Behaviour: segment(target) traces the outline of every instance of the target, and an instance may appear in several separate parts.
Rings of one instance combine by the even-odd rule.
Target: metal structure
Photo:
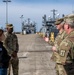
[[[58,11],[54,9],[50,11],[53,12],[53,19],[55,22],[55,14],[56,16],[55,12]]]
[[[24,23],[23,18],[24,18],[22,14],[21,17],[20,16],[21,19],[21,23],[23,28]],[[23,30],[22,33],[23,35]],[[22,31],[22,28],[21,29]]]
[[[23,23],[23,20],[24,16],[22,14],[20,18],[21,18],[21,23]]]
[[[30,18],[28,18],[27,22],[25,19],[25,23],[23,20],[22,25],[22,34],[32,34],[36,33],[36,23],[35,22],[31,23],[30,20]]]
[[[2,1],[6,3],[6,24],[8,24],[8,2],[11,2],[11,0],[4,0]]]
[[[42,21],[42,28],[40,29],[40,32],[42,33],[43,37],[48,37],[50,39],[52,35],[54,36],[54,39],[57,36],[58,30],[56,29],[56,26],[54,24],[55,23],[56,17],[55,17],[55,11],[58,11],[54,9],[52,11],[53,11],[53,17],[47,20],[46,18],[46,15],[43,16],[42,19],[44,20]],[[54,35],[53,34],[54,34]]]

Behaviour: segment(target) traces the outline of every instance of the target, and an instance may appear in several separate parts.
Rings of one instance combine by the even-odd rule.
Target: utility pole
[[[56,16],[55,12],[58,11],[54,9],[50,11],[53,12],[53,21],[55,21],[55,14]]]
[[[22,14],[20,18],[21,18],[22,30],[21,28],[22,31],[22,35],[23,33],[24,23],[23,18],[24,18]]]
[[[22,14],[20,18],[21,18],[21,23],[23,23],[23,18],[24,18]]]
[[[2,1],[6,3],[6,26],[8,23],[8,2],[11,2],[11,0],[4,0]]]

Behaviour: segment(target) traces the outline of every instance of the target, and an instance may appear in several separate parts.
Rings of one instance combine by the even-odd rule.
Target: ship
[[[40,30],[41,33],[43,33],[43,37],[50,37],[51,36],[51,32],[55,33],[54,34],[54,38],[55,36],[56,38],[58,31],[55,25],[55,20],[52,19],[48,20],[46,19],[46,15],[45,15],[41,18],[43,18],[42,24],[42,28]]]
[[[22,34],[32,34],[36,33],[36,25],[35,21],[33,22],[34,23],[30,22],[30,18],[28,18],[27,22],[25,19],[25,22],[22,22]]]
[[[43,38],[44,37],[48,37],[50,40],[51,36],[54,40],[57,35],[59,31],[57,29],[55,23],[56,19],[59,19],[55,17],[55,11],[57,10],[53,9],[52,12],[53,10],[53,17],[51,19],[49,16],[48,20],[46,14],[44,14],[44,16],[42,18],[42,26],[40,30],[40,32]]]

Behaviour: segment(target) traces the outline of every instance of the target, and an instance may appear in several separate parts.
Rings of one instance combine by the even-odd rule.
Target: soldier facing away
[[[19,67],[18,69],[19,62],[17,54],[19,49],[18,40],[17,36],[13,33],[13,25],[12,24],[8,24],[6,28],[7,28],[7,33],[5,35],[4,45],[7,50],[8,54],[12,57],[11,58],[9,65],[8,75],[10,75],[11,66],[12,66],[13,74],[14,75],[18,75],[18,71]]]

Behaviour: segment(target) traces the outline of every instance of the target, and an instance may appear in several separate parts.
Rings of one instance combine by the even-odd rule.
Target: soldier
[[[64,18],[59,18],[61,19],[56,20],[55,24],[57,29],[59,30],[59,32],[56,37],[52,45],[50,41],[49,44],[53,46],[55,45],[53,44],[58,44],[59,46],[59,42],[63,39],[63,37],[63,35],[62,34],[65,33],[63,28],[64,22]],[[62,35],[62,36],[60,36],[61,34]],[[59,40],[59,41],[58,42],[58,40]]]
[[[51,59],[55,61],[56,61],[57,56],[58,54],[58,50],[59,46],[62,41],[66,36],[66,32],[64,31],[64,27],[65,21],[64,23],[64,18],[62,18],[58,19],[55,23],[56,27],[59,31],[59,32],[55,39],[54,44],[52,48],[53,52]],[[59,65],[56,65],[56,71],[57,75],[58,75],[58,69],[59,71],[58,66]],[[57,51],[56,52],[56,50],[57,50]]]
[[[10,69],[12,64],[13,75],[18,75],[18,67],[19,61],[17,55],[19,47],[18,44],[18,40],[17,36],[13,33],[13,25],[12,24],[8,24],[6,28],[7,28],[7,33],[5,35],[6,37],[4,41],[4,45],[7,50],[8,54],[11,56],[10,65],[9,63],[9,68],[8,75],[10,75]]]
[[[59,74],[57,75],[74,75],[74,16],[68,16],[70,17],[66,18],[64,26],[64,30],[66,31],[67,37],[65,37],[65,38],[60,44],[58,50],[58,54],[60,55],[57,55],[56,62],[59,67],[58,66],[59,70]]]
[[[55,59],[56,54],[57,56],[57,52],[55,52],[54,50],[58,50],[59,45],[64,38],[65,38],[66,34],[64,30],[64,25],[65,21],[64,23],[64,18],[60,18],[62,19],[58,19],[55,23],[56,26],[59,31],[59,32],[56,38],[55,37],[54,46],[53,45],[52,49],[54,52],[53,53],[52,58]]]

